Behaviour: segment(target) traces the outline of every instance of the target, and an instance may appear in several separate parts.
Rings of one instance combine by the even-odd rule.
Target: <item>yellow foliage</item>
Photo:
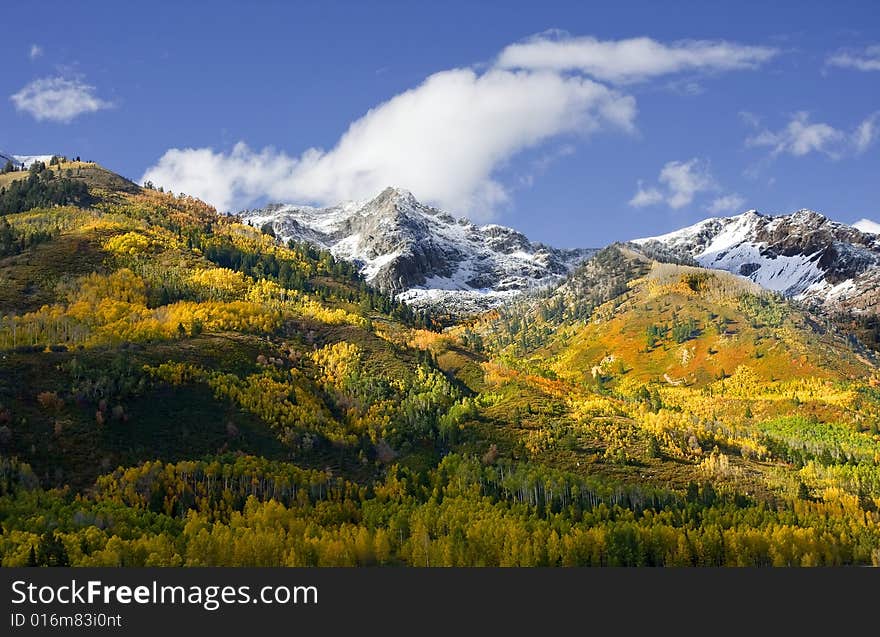
[[[270,312],[260,305],[244,301],[219,302],[219,301],[198,302],[183,301],[151,310],[149,318],[157,321],[161,325],[165,336],[172,336],[179,323],[187,326],[199,321],[206,331],[231,330],[257,332],[272,332],[280,325],[281,317],[277,312]]]
[[[161,193],[155,190],[145,189],[137,193],[124,195],[119,201],[115,201],[111,204],[102,203],[96,204],[96,208],[111,211],[120,211],[124,214],[138,218],[151,219],[158,215],[179,225],[189,225],[210,222],[220,224],[231,223],[231,219],[218,215],[215,209],[207,204],[195,198],[184,195],[176,196],[171,193]]]
[[[733,475],[738,472],[736,468],[731,466],[728,456],[723,453],[719,453],[713,452],[702,460],[700,464],[701,469],[707,477],[714,477],[725,478]]]
[[[751,367],[741,364],[729,378],[717,381],[710,386],[710,391],[726,396],[748,399],[781,400],[797,399],[803,402],[817,400],[827,404],[843,407],[849,407],[857,394],[852,388],[843,388],[828,380],[812,376],[806,376],[782,382],[769,382],[761,379]]]
[[[226,268],[202,268],[193,271],[189,278],[189,283],[197,289],[203,289],[209,293],[211,297],[237,298],[248,292],[249,282],[243,274]]]
[[[362,316],[356,315],[339,308],[333,309],[328,308],[315,301],[308,299],[304,299],[297,306],[298,311],[304,316],[329,324],[349,324],[360,327],[369,328],[369,321]]]
[[[714,386],[718,388],[722,394],[731,396],[744,397],[746,398],[755,396],[757,391],[761,388],[763,384],[754,369],[746,365],[739,365],[731,376],[716,382]]]
[[[104,249],[117,255],[122,256],[139,256],[153,251],[155,247],[154,243],[150,238],[139,232],[132,231],[124,234],[114,236],[104,242]]]
[[[342,341],[321,348],[312,353],[312,358],[317,367],[321,370],[321,380],[329,385],[338,387],[356,371],[361,359],[362,352],[358,346],[348,342]]]
[[[425,350],[430,348],[435,345],[441,345],[446,343],[450,340],[447,335],[428,330],[420,329],[414,329],[409,332],[409,338],[406,345],[413,348]]]
[[[573,397],[569,398],[568,403],[571,414],[575,420],[583,421],[598,417],[613,417],[625,414],[617,402],[603,396],[591,395],[584,397]]]
[[[152,376],[172,385],[178,386],[203,379],[205,375],[204,371],[200,368],[194,365],[178,362],[170,361],[161,364],[157,367],[145,366],[144,370]]]
[[[253,283],[250,287],[247,293],[247,300],[254,303],[261,303],[276,307],[282,304],[295,299],[299,297],[298,292],[284,288],[273,281],[266,279],[262,279]]]
[[[146,305],[146,294],[143,280],[126,267],[107,275],[92,273],[77,280],[68,293],[68,298],[71,304],[85,304],[89,307],[94,308],[103,300],[108,299],[138,305]]]

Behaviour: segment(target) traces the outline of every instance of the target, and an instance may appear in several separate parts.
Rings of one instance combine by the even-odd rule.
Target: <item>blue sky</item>
[[[666,232],[714,214],[734,214],[750,208],[777,214],[808,206],[843,222],[880,218],[880,13],[876,2],[617,2],[610,6],[548,2],[154,3],[44,2],[4,6],[7,23],[0,46],[3,63],[0,85],[0,149],[18,154],[61,153],[93,159],[136,181],[148,176],[172,189],[200,195],[222,208],[252,207],[269,200],[327,203],[343,197],[366,197],[385,183],[411,189],[417,197],[480,220],[512,225],[535,239],[566,247],[603,245],[612,241]]]

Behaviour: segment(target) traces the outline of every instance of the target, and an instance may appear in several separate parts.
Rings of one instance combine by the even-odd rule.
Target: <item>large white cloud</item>
[[[80,80],[61,77],[50,77],[33,80],[10,98],[17,109],[28,113],[40,122],[45,120],[66,123],[80,115],[112,107],[111,103],[96,96],[95,87],[84,83]]]
[[[776,54],[774,48],[742,46],[723,42],[679,42],[667,46],[645,38],[604,43],[588,38],[569,38],[571,46],[596,48],[598,60],[588,64],[582,54],[577,65],[530,62],[526,53],[536,46],[556,46],[545,35],[505,49],[495,64],[482,71],[464,67],[435,73],[418,86],[379,104],[350,125],[331,150],[312,148],[296,156],[271,149],[256,151],[241,142],[228,153],[206,148],[169,149],[143,176],[143,180],[203,198],[223,210],[241,209],[265,199],[325,204],[374,196],[389,184],[410,189],[419,199],[484,220],[510,197],[498,174],[501,168],[518,153],[564,135],[586,136],[599,130],[634,131],[636,111],[635,98],[607,85],[686,70],[725,70],[754,67]],[[519,181],[529,183],[531,175]]]
[[[264,196],[280,202],[288,197],[288,185],[299,164],[298,160],[269,148],[256,153],[243,143],[238,143],[230,153],[218,153],[209,148],[198,148],[170,149],[162,156],[157,164],[147,170],[142,179],[178,192],[198,197],[223,211],[242,208]]]
[[[686,71],[724,71],[755,68],[779,54],[777,49],[763,46],[751,46],[722,41],[688,40],[665,44],[646,37],[607,41],[589,37],[572,37],[541,34],[520,43],[510,45],[503,50],[497,61],[498,67],[582,72],[600,80],[618,83],[635,82],[662,75]]]
[[[207,149],[171,149],[142,178],[205,199],[224,211],[242,207],[261,198],[328,203],[373,196],[389,185],[405,186],[418,197],[442,207],[484,218],[508,196],[504,186],[493,178],[493,171],[513,154],[564,133],[587,134],[606,127],[631,132],[636,112],[635,99],[586,78],[546,72],[491,70],[481,75],[470,69],[456,69],[433,74],[419,86],[390,99],[353,122],[332,150],[309,149],[297,158],[268,149],[257,153],[240,143],[228,155]]]

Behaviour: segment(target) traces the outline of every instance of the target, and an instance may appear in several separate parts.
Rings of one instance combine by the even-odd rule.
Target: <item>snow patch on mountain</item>
[[[11,161],[16,168],[29,168],[33,163],[42,162],[48,164],[54,155],[16,155],[0,151],[0,166],[5,165],[7,161]]]

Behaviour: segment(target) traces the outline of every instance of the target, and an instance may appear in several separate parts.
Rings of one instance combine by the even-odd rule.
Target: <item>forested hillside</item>
[[[431,318],[369,287],[351,266],[310,245],[280,242],[273,233],[220,214],[196,199],[139,187],[93,164],[59,163],[7,181],[0,197],[0,552],[3,565],[811,565],[880,563],[880,380],[872,353],[830,324],[729,274],[660,262],[624,246],[611,246],[580,267],[560,288],[441,331]]]

